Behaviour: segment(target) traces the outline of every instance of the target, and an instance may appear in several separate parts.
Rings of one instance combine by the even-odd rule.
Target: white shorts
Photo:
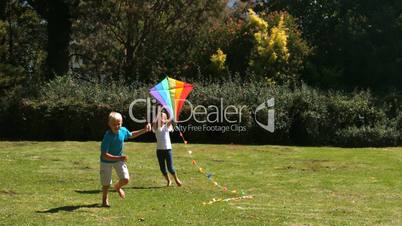
[[[121,179],[129,179],[129,174],[127,166],[124,161],[117,161],[119,162],[112,163],[108,163],[100,162],[100,174],[101,184],[104,186],[108,186],[112,184],[112,168],[114,168],[120,180]]]

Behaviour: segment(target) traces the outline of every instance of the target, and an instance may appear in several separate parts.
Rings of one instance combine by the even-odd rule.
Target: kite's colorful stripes
[[[150,94],[168,111],[169,115],[175,123],[179,120],[179,116],[182,108],[187,97],[192,90],[193,87],[192,84],[187,83],[167,77],[166,78],[149,90]]]

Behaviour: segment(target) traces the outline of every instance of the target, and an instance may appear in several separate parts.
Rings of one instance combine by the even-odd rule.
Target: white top
[[[168,149],[172,149],[169,132],[173,131],[173,127],[170,125],[168,128],[166,124],[165,124],[155,130],[155,128],[152,128],[152,129],[155,134],[157,141],[157,149],[164,150]]]

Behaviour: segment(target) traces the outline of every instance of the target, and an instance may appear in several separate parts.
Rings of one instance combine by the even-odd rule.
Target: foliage
[[[247,134],[227,134],[220,136],[213,133],[197,134],[197,141],[210,141],[219,136],[218,142],[298,144],[323,144],[357,146],[362,145],[396,145],[401,143],[401,113],[402,25],[399,1],[378,2],[358,0],[354,1],[240,1],[228,2],[224,0],[180,1],[86,0],[25,1],[7,0],[0,3],[0,125],[13,127],[10,133],[1,130],[1,137],[19,138],[21,124],[35,132],[31,138],[28,132],[25,138],[51,139],[93,139],[97,134],[74,133],[74,127],[87,128],[97,127],[93,122],[103,120],[103,114],[112,109],[125,112],[132,100],[147,95],[147,88],[167,74],[193,83],[197,86],[190,98],[196,104],[219,104],[220,98],[224,99],[226,104],[246,105],[240,122],[247,128]],[[254,116],[254,108],[275,96],[276,132],[270,135],[256,125],[255,119],[266,121],[267,109]],[[89,115],[85,123],[80,124],[80,114]],[[53,133],[52,126],[57,121],[59,134]],[[146,111],[144,105],[135,109],[140,114]],[[357,91],[362,87],[375,91]],[[190,114],[189,108],[182,114]],[[315,87],[305,86],[304,82]]]
[[[42,22],[46,24],[46,37],[47,35],[46,51],[47,55],[46,60],[46,69],[42,70],[46,80],[50,80],[57,75],[63,75],[69,72],[70,50],[70,45],[72,29],[72,21],[76,19],[77,13],[76,14],[78,3],[79,5],[80,0],[54,0],[50,1],[36,0],[26,0],[19,3],[35,10],[36,14],[40,16],[44,21]]]
[[[310,46],[301,38],[300,31],[291,15],[285,12],[271,12],[267,14],[259,15],[255,13],[252,9],[248,9],[248,20],[242,25],[242,29],[239,30],[237,38],[232,41],[228,51],[228,62],[230,70],[242,74],[249,72],[256,75],[256,78],[263,80],[262,78],[269,79],[281,83],[294,82],[298,81],[300,73],[304,65],[304,59],[311,54]]]
[[[212,49],[210,38],[221,24],[222,13],[225,6],[224,1],[217,0],[209,1],[137,1],[107,0],[109,1],[83,1],[80,6],[82,18],[74,24],[73,48],[74,56],[81,59],[83,63],[76,71],[81,75],[86,73],[90,77],[102,77],[110,80],[123,79],[127,81],[155,81],[161,76],[167,74],[185,75],[190,71],[194,71],[202,56],[208,60]]]
[[[24,86],[28,87],[31,84],[39,80],[42,72],[46,54],[44,50],[44,42],[46,39],[43,35],[44,27],[40,19],[30,7],[22,5],[17,1],[7,1],[1,6],[5,7],[0,9],[0,94],[3,98],[7,98],[11,93],[18,92],[19,87]],[[14,101],[19,101],[15,97]],[[34,96],[34,93],[29,94]]]
[[[249,63],[252,70],[261,75],[265,77],[278,77],[279,71],[272,70],[268,70],[274,67],[275,64],[279,64],[286,65],[290,54],[289,53],[287,45],[287,35],[285,31],[284,23],[284,19],[283,15],[281,15],[277,26],[270,26],[270,29],[268,29],[268,23],[257,15],[252,9],[249,9],[250,31],[253,33],[255,45],[252,54],[251,59]]]
[[[358,91],[351,93],[344,93],[336,91],[327,92],[318,90],[305,85],[299,88],[290,88],[286,85],[265,84],[254,80],[244,82],[239,76],[232,79],[225,79],[208,83],[189,81],[196,87],[188,98],[193,107],[186,104],[183,109],[182,118],[188,118],[193,112],[195,106],[202,105],[207,107],[212,105],[222,112],[228,105],[233,105],[241,109],[236,115],[232,115],[236,125],[243,127],[246,131],[238,132],[231,131],[223,133],[219,131],[211,132],[205,131],[188,133],[189,138],[195,142],[244,143],[316,145],[357,146],[388,146],[399,145],[401,141],[399,134],[401,127],[400,110],[394,108],[394,113],[386,113],[382,104],[377,103],[377,98],[367,91]],[[152,84],[136,84],[130,87],[123,83],[101,83],[84,81],[70,76],[61,76],[41,86],[39,97],[27,98],[18,105],[4,111],[1,123],[11,123],[15,125],[15,132],[2,134],[3,137],[21,137],[21,134],[26,134],[26,138],[45,139],[96,139],[99,135],[99,128],[105,128],[103,123],[108,112],[113,110],[122,112],[125,117],[127,125],[138,127],[144,126],[133,122],[129,117],[128,108],[135,99],[149,97],[148,89]],[[263,129],[256,123],[256,119],[261,123],[267,123],[267,109],[256,114],[256,107],[271,98],[275,98],[275,132],[271,133]],[[146,118],[147,109],[145,104],[136,104],[132,112],[137,116]],[[206,125],[229,126],[234,125],[226,120],[221,120]],[[215,112],[214,107],[210,107],[200,120]],[[182,124],[203,125],[196,121],[194,115],[189,122]],[[21,129],[29,129],[35,133],[17,132]],[[74,130],[74,127],[85,129],[85,134],[80,130]],[[62,128],[56,134],[53,128]],[[20,128],[21,123],[25,125]]]
[[[217,71],[221,71],[225,69],[226,56],[221,49],[218,49],[211,57],[210,59],[212,64],[215,68]]]
[[[402,69],[402,38],[401,5],[400,1],[367,1],[363,0],[349,1],[327,1],[323,0],[311,1],[256,1],[256,11],[261,13],[284,9],[296,18],[303,31],[303,39],[307,40],[314,48],[314,56],[309,59],[308,65],[303,74],[303,79],[314,85],[325,88],[346,88],[352,90],[356,87],[369,87],[375,90],[385,91],[392,87],[400,90],[402,83],[400,73]]]
[[[350,89],[365,87],[384,92],[390,87],[399,90],[402,83],[399,75],[401,70],[402,26],[399,1],[378,2],[358,0],[353,2],[337,1],[256,1],[252,2],[215,0],[211,1],[129,1],[117,0],[97,1],[91,0],[69,1],[61,0],[49,1],[35,0],[23,1],[7,0],[0,3],[1,38],[0,42],[1,62],[0,70],[3,89],[9,88],[9,84],[31,83],[72,72],[84,79],[113,80],[123,80],[128,82],[155,81],[167,74],[204,80],[215,79],[217,72],[210,69],[210,58],[219,48],[227,55],[225,72],[238,75],[245,80],[252,78],[263,81],[267,79],[279,83],[291,82],[298,86],[302,80],[320,88]]]

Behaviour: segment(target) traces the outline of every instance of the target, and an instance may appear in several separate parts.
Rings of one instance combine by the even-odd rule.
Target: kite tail
[[[224,199],[224,198],[215,199],[215,198],[208,202],[203,202],[204,206],[206,204],[211,204],[222,201],[226,201],[225,202],[233,200],[248,199],[252,198],[254,197],[250,195],[246,195],[244,191],[235,189],[230,190],[225,186],[223,186],[213,179],[213,174],[207,171],[199,165],[192,155],[192,151],[187,146],[188,142],[185,138],[183,132],[179,130],[179,127],[175,123],[175,127],[179,133],[185,145],[184,146],[189,155],[192,159],[192,165],[196,167],[200,173],[207,177],[210,182],[221,191],[226,192],[233,194],[240,195],[239,197],[232,198],[228,198]]]

